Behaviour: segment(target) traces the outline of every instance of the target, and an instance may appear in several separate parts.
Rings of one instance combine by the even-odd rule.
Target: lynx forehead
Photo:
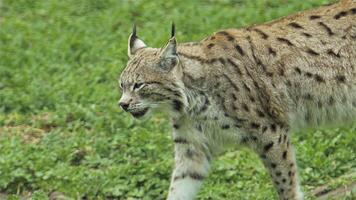
[[[249,147],[259,155],[270,174],[280,199],[303,199],[297,176],[297,167],[292,145],[289,139],[290,130],[344,123],[353,123],[356,113],[356,0],[343,0],[338,3],[302,12],[267,23],[242,29],[230,29],[219,31],[199,42],[177,44],[173,25],[171,38],[163,48],[150,48],[137,36],[135,27],[129,38],[128,47],[129,61],[119,80],[123,93],[119,105],[135,117],[141,117],[151,110],[166,111],[172,119],[173,127],[173,140],[175,144],[175,166],[172,176],[168,199],[193,199],[208,173],[211,160],[229,147],[244,145]]]

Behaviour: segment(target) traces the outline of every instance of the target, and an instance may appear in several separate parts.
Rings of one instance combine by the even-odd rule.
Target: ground
[[[173,162],[173,149],[168,121],[164,115],[156,115],[146,121],[137,121],[116,106],[120,96],[117,79],[127,60],[127,40],[133,21],[138,25],[138,34],[151,46],[162,47],[170,36],[170,25],[173,20],[176,25],[178,42],[197,41],[217,30],[232,27],[242,27],[266,21],[295,12],[331,2],[330,0],[257,0],[253,1],[241,0],[202,1],[176,0],[165,1],[123,0],[60,0],[0,0],[0,199],[17,199],[31,196],[35,199],[44,199],[64,196],[77,199],[83,198],[92,199],[162,199],[166,196]],[[351,192],[356,183],[356,147],[355,126],[316,130],[304,130],[293,135],[293,141],[296,145],[300,177],[307,199],[324,198],[329,194],[341,193],[339,199],[354,199],[356,194]],[[276,195],[266,171],[256,155],[245,149],[230,152],[214,161],[211,174],[199,194],[199,199],[274,199]]]

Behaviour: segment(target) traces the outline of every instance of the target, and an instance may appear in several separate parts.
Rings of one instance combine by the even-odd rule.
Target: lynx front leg
[[[196,144],[195,144],[182,134],[182,135],[176,133],[174,134],[175,152],[175,167],[172,176],[171,183],[168,196],[168,200],[189,200],[194,199],[202,183],[203,179],[207,176],[209,168],[209,159],[207,154],[202,147],[200,147]]]
[[[287,131],[282,128],[280,130],[276,130],[273,125],[273,127],[269,133],[266,132],[262,137],[262,141],[260,141],[262,145],[258,150],[269,173],[273,180],[276,189],[281,200],[303,200],[303,194],[300,189],[300,186],[297,179],[297,174],[295,156],[293,148],[289,140]]]

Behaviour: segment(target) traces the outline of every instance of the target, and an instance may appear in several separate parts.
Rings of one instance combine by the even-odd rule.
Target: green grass
[[[170,25],[173,20],[176,24],[178,41],[197,41],[220,29],[234,27],[241,27],[270,20],[290,13],[332,2],[328,0],[311,0],[307,1],[291,0],[255,0],[188,1],[176,0],[165,1],[93,0],[4,0],[0,8],[0,192],[12,195],[10,199],[17,199],[19,195],[33,192],[33,199],[45,199],[48,194],[54,191],[59,191],[72,198],[103,199],[107,198],[120,199],[136,198],[141,199],[162,199],[166,196],[173,162],[173,151],[168,120],[161,116],[156,116],[146,121],[136,121],[116,107],[120,94],[117,84],[117,78],[128,59],[126,55],[127,40],[133,21],[138,24],[138,33],[149,45],[157,47],[163,46],[169,37]],[[327,130],[311,130],[292,136],[296,146],[302,184],[305,191],[310,191],[318,186],[330,183],[335,178],[344,175],[343,181],[336,183],[341,186],[356,180],[356,176],[346,175],[355,172],[356,164],[356,140],[354,127]],[[277,198],[266,170],[254,154],[247,150],[230,152],[213,162],[212,172],[199,195],[200,199],[270,199]]]

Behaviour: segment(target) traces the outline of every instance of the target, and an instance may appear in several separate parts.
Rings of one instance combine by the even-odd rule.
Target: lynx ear
[[[136,32],[136,26],[134,23],[132,33],[130,35],[128,41],[128,56],[131,57],[134,55],[137,50],[142,48],[146,47],[146,45],[142,40],[137,37]]]
[[[171,37],[162,52],[160,56],[161,61],[160,62],[160,67],[165,70],[168,71],[169,71],[175,67],[178,64],[179,60],[177,52],[177,42],[175,36],[175,26],[173,22],[172,27],[172,32]]]

